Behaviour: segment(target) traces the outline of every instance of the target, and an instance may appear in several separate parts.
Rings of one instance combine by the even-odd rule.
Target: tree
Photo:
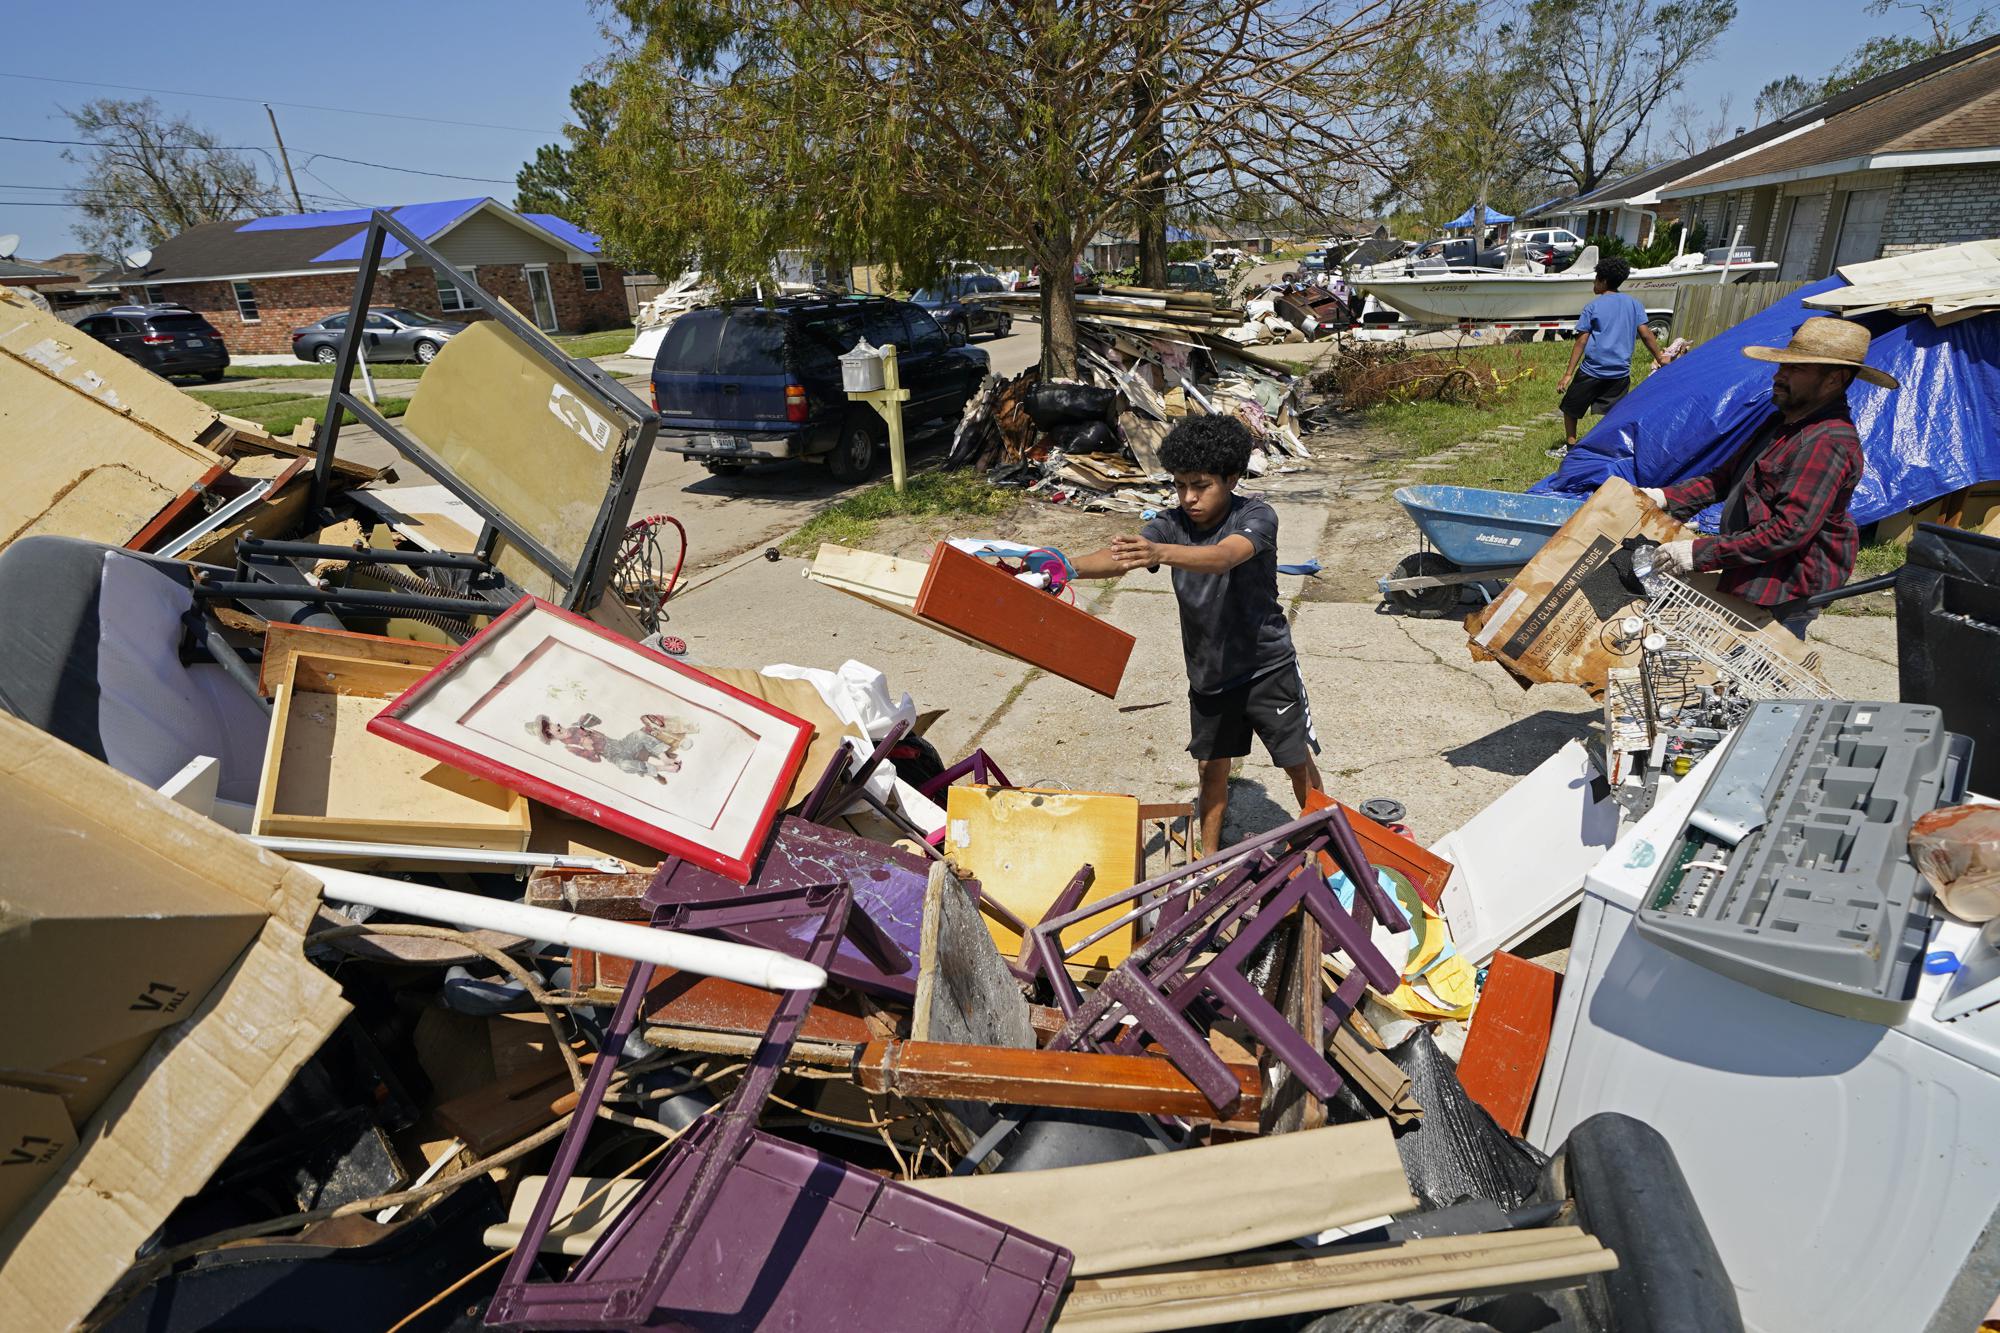
[[[1649,117],[1683,89],[1686,72],[1711,55],[1738,11],[1731,0],[1533,0],[1528,6],[1530,44],[1537,55],[1541,95],[1547,106],[1542,135],[1552,147],[1553,163],[1579,193],[1592,190],[1626,163]]]
[[[1954,0],[1871,0],[1864,10],[1879,17],[1899,11],[1914,11],[1929,29],[1912,34],[1893,34],[1867,39],[1830,73],[1817,81],[1789,75],[1765,85],[1758,95],[1756,106],[1760,121],[1779,118],[1817,103],[1878,76],[1949,51],[1994,32],[1996,5],[1988,4],[1959,19]]]
[[[1805,81],[1796,75],[1787,75],[1764,85],[1757,95],[1754,105],[1758,123],[1782,119],[1823,99],[1822,83]]]
[[[83,181],[68,193],[68,202],[84,216],[71,230],[89,251],[110,258],[140,246],[152,246],[197,225],[283,211],[285,205],[275,183],[265,184],[255,159],[227,147],[184,116],[167,120],[151,98],[135,101],[98,99],[65,113],[87,149],[63,151],[63,158],[84,168]]]
[[[992,243],[1022,248],[1042,272],[1043,371],[1075,373],[1074,267],[1094,233],[1157,206],[1154,133],[1165,134],[1177,198],[1192,215],[1263,189],[1317,209],[1343,183],[1358,183],[1375,147],[1369,128],[1386,98],[1370,64],[1437,0],[1021,0],[1005,5],[956,0],[612,0],[627,29],[607,63],[613,124],[587,216],[623,250],[665,273],[696,265],[727,288],[761,280],[778,250],[807,246],[838,264],[866,257],[884,262],[899,285],[934,279],[950,261]]]
[[[1441,13],[1433,32],[1394,74],[1397,85],[1414,90],[1406,111],[1392,122],[1399,156],[1374,201],[1378,208],[1394,202],[1417,214],[1430,232],[1471,206],[1477,233],[1483,235],[1484,219],[1492,211],[1516,212],[1547,197],[1542,150],[1530,128],[1540,110],[1534,53],[1526,48],[1516,14],[1504,13],[1492,27],[1481,27],[1481,10],[1473,4],[1459,4]]]
[[[537,149],[535,157],[517,172],[515,210],[523,212],[554,213],[580,225],[585,223],[588,191],[587,178],[610,129],[610,105],[607,90],[595,83],[581,83],[571,88],[569,98],[574,120],[563,129],[567,144],[547,144]]]
[[[1705,151],[1744,131],[1742,126],[1732,127],[1730,121],[1732,98],[1725,95],[1709,113],[1684,101],[1676,101],[1667,118],[1670,126],[1665,137],[1665,161],[1688,158]]]

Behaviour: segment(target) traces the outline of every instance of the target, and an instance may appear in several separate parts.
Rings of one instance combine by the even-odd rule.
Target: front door
[[[558,329],[549,277],[546,268],[527,268],[525,272],[531,298],[535,323],[541,330],[552,332]]]

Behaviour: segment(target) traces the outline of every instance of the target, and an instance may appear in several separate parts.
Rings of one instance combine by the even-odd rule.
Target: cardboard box
[[[1579,685],[1601,699],[1612,669],[1639,665],[1640,642],[1607,631],[1628,614],[1644,611],[1645,596],[1629,587],[1611,559],[1636,538],[1661,543],[1700,535],[1664,513],[1621,478],[1608,479],[1526,564],[1494,601],[1465,620],[1473,657],[1496,660],[1525,684],[1561,682]],[[1716,574],[1692,574],[1682,580],[1754,626],[1762,647],[1818,675],[1820,656],[1756,606],[1716,591]]]
[[[0,976],[10,1020],[0,1034],[0,1158],[28,1144],[22,1185],[0,1184],[0,1307],[10,1328],[62,1329],[80,1321],[128,1267],[136,1249],[183,1199],[198,1190],[348,1010],[337,983],[303,958],[302,935],[320,898],[316,879],[60,741],[0,713]],[[53,1133],[59,1114],[77,1131],[73,1148]]]

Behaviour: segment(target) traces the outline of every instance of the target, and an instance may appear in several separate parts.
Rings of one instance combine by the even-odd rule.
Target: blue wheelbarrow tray
[[[1419,551],[1405,557],[1378,585],[1384,599],[1410,615],[1432,619],[1449,613],[1457,604],[1461,585],[1504,579],[1516,574],[1583,503],[1583,499],[1442,485],[1400,487],[1394,494],[1418,528],[1422,543]]]

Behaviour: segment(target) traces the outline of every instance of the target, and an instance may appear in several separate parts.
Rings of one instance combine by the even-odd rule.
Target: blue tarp
[[[601,238],[580,228],[558,215],[546,213],[524,213],[520,215],[575,248],[591,254],[599,254],[601,247]]]
[[[1901,388],[1889,391],[1857,380],[1848,394],[1867,467],[1849,510],[1859,524],[1871,523],[1973,484],[2000,479],[2000,314],[1988,314],[1939,328],[1926,317],[1867,316],[1862,319],[1874,335],[1867,361],[1897,378]],[[1838,277],[1803,287],[1646,377],[1568,453],[1557,471],[1531,488],[1534,493],[1587,495],[1611,475],[1645,486],[1663,486],[1706,472],[1730,458],[1770,413],[1771,364],[1743,357],[1740,349],[1752,345],[1784,346],[1804,318],[1820,313],[1803,307],[1804,297],[1845,285]],[[1713,506],[1696,523],[1713,531],[1716,511]]]
[[[1474,208],[1469,206],[1466,211],[1450,223],[1444,224],[1446,229],[1468,227],[1472,225]],[[1486,213],[1485,220],[1487,225],[1514,222],[1514,218],[1489,207]]]
[[[487,202],[484,197],[475,199],[450,200],[406,205],[389,210],[392,217],[424,240],[431,241],[447,227]],[[356,261],[361,258],[366,233],[365,228],[314,258],[311,263]],[[395,258],[408,249],[392,236],[384,237],[383,259]]]

